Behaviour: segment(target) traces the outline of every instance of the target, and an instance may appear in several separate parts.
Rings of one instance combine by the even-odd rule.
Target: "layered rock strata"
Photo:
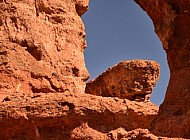
[[[125,98],[134,101],[142,101],[149,100],[150,95],[159,78],[160,73],[160,69],[159,64],[153,61],[143,60],[132,60],[130,61],[123,61],[116,65],[108,69],[95,79],[90,81],[87,83],[85,92],[89,94],[90,94],[107,97],[114,97]]]

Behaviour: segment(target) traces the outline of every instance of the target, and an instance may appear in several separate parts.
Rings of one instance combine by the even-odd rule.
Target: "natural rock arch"
[[[163,44],[163,48],[167,54],[167,58],[171,74],[169,84],[167,90],[165,99],[162,105],[160,106],[159,115],[157,118],[156,123],[153,124],[154,128],[153,127],[155,133],[165,136],[172,136],[189,138],[189,116],[190,106],[189,102],[190,98],[189,94],[190,92],[190,87],[189,89],[190,81],[189,79],[190,75],[190,50],[189,52],[190,44],[189,36],[190,32],[190,9],[189,11],[190,4],[190,0],[151,0],[147,1],[139,0],[134,0],[145,10],[152,20],[155,28],[155,31],[159,37]],[[170,119],[167,117],[170,116]]]
[[[168,61],[171,73],[171,77],[165,100],[161,106],[159,112],[157,107],[149,102],[141,103],[124,99],[100,97],[84,94],[85,80],[89,77],[85,67],[83,53],[86,46],[85,39],[84,27],[80,16],[88,9],[88,0],[56,0],[56,2],[47,0],[0,0],[0,125],[0,133],[1,139],[24,139],[28,140],[45,139],[62,139],[66,140],[77,139],[88,139],[86,138],[105,140],[126,138],[124,139],[158,139],[158,136],[162,136],[182,138],[190,138],[190,119],[189,115],[190,111],[190,87],[190,64],[189,38],[190,30],[190,0],[148,0],[148,2],[143,0],[136,0],[148,14],[152,18],[156,32],[160,38],[167,53]],[[150,134],[155,133],[157,136]],[[33,54],[38,54],[38,57]]]

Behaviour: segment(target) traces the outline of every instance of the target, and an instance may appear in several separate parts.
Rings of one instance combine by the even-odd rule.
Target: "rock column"
[[[189,120],[190,102],[189,104],[190,98],[190,78],[189,80],[190,74],[190,37],[189,39],[190,31],[190,0],[151,0],[147,1],[139,0],[135,0],[148,14],[152,20],[155,27],[155,31],[159,37],[162,42],[164,50],[166,51],[167,55],[168,62],[170,70],[170,75],[171,75],[165,99],[163,103],[160,107],[159,115],[158,118],[159,118],[155,126],[156,128],[156,133],[169,136],[175,136],[186,137],[190,138],[189,133],[190,127]]]

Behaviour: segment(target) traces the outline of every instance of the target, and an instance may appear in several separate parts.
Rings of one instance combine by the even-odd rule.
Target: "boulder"
[[[149,100],[150,95],[156,84],[159,78],[160,74],[160,69],[159,64],[153,61],[147,60],[132,60],[130,61],[123,61],[116,65],[110,68],[104,72],[99,76],[93,80],[92,80],[87,83],[85,92],[89,94],[107,97],[115,97],[132,100],[133,101],[144,101]]]

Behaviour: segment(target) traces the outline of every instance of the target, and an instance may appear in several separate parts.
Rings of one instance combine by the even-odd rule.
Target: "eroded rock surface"
[[[116,65],[108,69],[95,79],[90,81],[87,83],[85,92],[89,94],[108,97],[116,97],[139,101],[144,101],[149,99],[151,93],[159,78],[160,73],[159,64],[153,61],[147,60],[133,60],[129,61],[123,61]]]
[[[108,133],[101,133],[91,128],[86,124],[84,124],[82,125],[76,129],[73,130],[71,137],[71,139],[78,140],[82,139],[87,140],[85,139],[102,140],[160,140],[158,139],[165,140],[173,140],[169,138],[159,137],[158,137],[152,134],[146,129],[137,129],[130,131],[126,131],[126,129],[122,128],[120,128],[113,130]]]
[[[170,139],[166,137],[174,137],[174,139],[186,138],[190,138],[190,106],[189,101],[190,69],[189,65],[190,59],[189,43],[190,25],[189,14],[190,0],[136,0],[152,19],[157,33],[161,40],[167,53],[169,66],[171,71],[171,77],[165,100],[158,113],[158,107],[148,102],[138,102],[116,97],[102,97],[88,94],[84,94],[85,82],[88,77],[88,73],[84,64],[84,57],[83,53],[86,46],[84,27],[80,16],[88,9],[88,0],[58,0],[54,1],[44,0],[0,0],[0,139],[25,140],[50,140],[54,139],[61,140],[83,140],[87,139],[98,140],[117,140],[140,139],[145,140]],[[146,82],[152,83],[152,88],[157,78],[152,75],[151,68],[147,70],[150,72],[150,77],[145,77],[151,80]],[[136,88],[132,88],[135,93],[130,92],[135,95],[138,87],[132,84]],[[133,98],[129,96],[129,99]]]
[[[95,96],[87,94],[71,94],[69,93],[61,94],[50,93],[46,94],[36,94],[36,96],[30,96],[30,93],[26,96],[18,96],[14,93],[8,96],[6,100],[0,102],[0,133],[1,139],[11,139],[34,140],[40,139],[45,140],[54,139],[67,140],[73,138],[78,138],[83,139],[88,137],[88,135],[94,137],[93,140],[95,140],[106,135],[111,131],[121,127],[127,130],[127,131],[139,128],[149,128],[152,121],[158,113],[158,107],[157,107],[149,102],[145,103],[139,102],[133,102],[126,99],[122,99],[106,97]],[[81,126],[88,125],[88,131],[82,131],[81,129],[87,128]],[[95,132],[100,135],[95,135],[90,132]],[[81,137],[77,136],[80,135]]]
[[[148,14],[152,20],[154,24],[156,32],[163,44],[163,47],[167,53],[167,57],[170,70],[170,76],[171,76],[167,90],[166,96],[164,102],[160,107],[159,116],[156,124],[155,125],[155,132],[162,135],[167,136],[174,136],[179,137],[190,138],[190,123],[189,125],[190,119],[189,115],[190,109],[190,79],[189,81],[190,73],[190,41],[189,37],[190,31],[190,0],[149,0],[148,2],[143,0],[135,0]]]
[[[59,0],[55,1],[41,0],[27,0],[23,1],[15,0],[1,0],[0,3],[0,70],[0,92],[8,92],[27,93],[25,92],[36,93],[62,92],[69,91],[73,93],[79,92],[84,93],[85,81],[88,77],[88,73],[84,64],[84,57],[83,53],[86,46],[84,27],[80,16],[88,9],[88,1],[82,1],[78,0],[74,1],[70,0],[65,1]]]

